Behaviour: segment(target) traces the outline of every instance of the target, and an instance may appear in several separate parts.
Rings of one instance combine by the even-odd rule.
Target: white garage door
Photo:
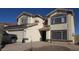
[[[13,34],[17,35],[17,42],[22,42],[22,40],[24,37],[24,32],[22,31],[8,31],[9,34]]]

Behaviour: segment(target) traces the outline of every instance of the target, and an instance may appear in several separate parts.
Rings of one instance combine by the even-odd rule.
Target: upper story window
[[[20,21],[21,21],[21,24],[27,24],[28,19],[29,18],[25,16],[23,17],[22,17]]]
[[[35,19],[35,23],[38,23],[40,21],[36,20]]]
[[[66,23],[66,16],[58,16],[56,17],[52,17],[51,20],[51,24],[57,24]]]

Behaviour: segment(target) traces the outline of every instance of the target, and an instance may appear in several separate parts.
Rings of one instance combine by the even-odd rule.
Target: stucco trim
[[[60,8],[56,9],[48,14],[47,17],[49,17],[53,14],[57,12],[64,12],[68,14],[72,14],[73,16],[73,10],[71,10],[63,8]]]

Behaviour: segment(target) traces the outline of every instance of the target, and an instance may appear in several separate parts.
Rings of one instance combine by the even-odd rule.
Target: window
[[[51,31],[51,38],[54,39],[61,40],[62,39],[66,40],[67,38],[67,30],[53,30],[55,31]]]
[[[61,23],[61,18],[57,17],[59,18],[55,18],[54,20],[54,23]]]
[[[62,23],[66,22],[65,21],[64,16],[61,20]]]
[[[25,16],[21,18],[21,24],[27,24],[28,18],[29,17]]]
[[[51,20],[51,24],[55,24],[66,23],[66,17],[64,16],[59,16],[55,17],[52,17]]]
[[[38,23],[40,21],[36,20],[35,19],[35,23]]]

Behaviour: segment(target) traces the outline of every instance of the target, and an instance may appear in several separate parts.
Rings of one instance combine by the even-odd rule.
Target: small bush
[[[79,45],[79,35],[75,35],[74,37],[75,39],[74,40],[74,44],[75,44]]]
[[[75,40],[79,40],[79,35],[76,35],[74,36]]]

